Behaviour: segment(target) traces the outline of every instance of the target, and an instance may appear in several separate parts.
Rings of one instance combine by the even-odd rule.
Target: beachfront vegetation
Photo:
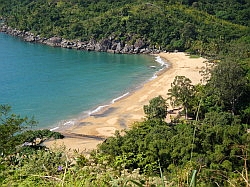
[[[207,69],[210,78],[206,78],[207,84],[192,85],[188,78],[177,76],[174,81],[170,90],[166,95],[174,96],[174,100],[179,100],[177,104],[185,110],[182,116],[181,108],[175,109],[168,114],[166,100],[161,96],[152,99],[149,104],[144,106],[145,120],[141,122],[135,122],[131,129],[116,133],[114,137],[107,138],[88,158],[76,151],[70,154],[62,147],[51,150],[43,148],[35,149],[31,146],[26,146],[20,149],[20,142],[14,141],[10,138],[6,140],[14,143],[2,149],[0,173],[0,185],[5,186],[85,186],[210,186],[249,186],[249,172],[250,132],[249,97],[245,97],[250,93],[248,77],[244,64],[231,62],[224,67],[224,62],[220,62],[212,69]],[[9,107],[1,106],[1,129],[14,126],[20,127],[24,123],[29,125],[28,120],[15,115],[9,115]],[[174,117],[170,123],[165,122],[166,115],[170,115],[178,111],[181,112]],[[11,137],[16,138],[20,134],[25,134],[21,128],[12,133]],[[183,98],[182,88],[188,90]],[[1,143],[1,149],[8,141]],[[229,92],[228,87],[234,89]],[[3,132],[0,137],[5,137]],[[214,80],[220,80],[219,84]],[[232,77],[234,81],[229,81]],[[10,152],[4,150],[11,150]]]
[[[189,107],[190,100],[192,99],[194,93],[193,88],[195,87],[191,84],[191,80],[190,79],[185,77],[186,76],[176,76],[172,84],[171,83],[171,88],[168,93],[171,105],[172,105],[174,109],[175,106],[182,106],[184,107],[186,119],[187,119],[187,110]]]
[[[1,165],[0,170],[0,186],[113,186],[189,186],[193,171],[196,171],[195,179],[198,186],[249,186],[249,150],[250,140],[249,125],[242,123],[240,116],[232,115],[231,111],[220,110],[222,111],[213,111],[205,113],[205,117],[199,120],[185,120],[181,118],[175,119],[170,124],[157,117],[147,118],[142,122],[136,122],[131,129],[125,131],[123,136],[118,131],[114,137],[109,138],[94,151],[88,159],[83,155],[75,151],[73,155],[68,153],[63,147],[55,148],[52,151],[48,149],[34,149],[31,147],[24,147],[21,152],[18,148],[11,154],[2,154],[0,158]]]
[[[149,101],[149,105],[145,105],[144,108],[144,112],[146,115],[147,119],[155,119],[164,120],[166,118],[167,112],[167,104],[165,100],[162,96],[158,96]]]
[[[87,158],[82,154],[76,151],[70,154],[62,146],[51,150],[38,145],[48,137],[61,138],[60,134],[51,132],[47,130],[31,131],[29,127],[34,125],[35,121],[10,113],[10,107],[5,105],[0,106],[0,186],[174,186],[180,186],[184,187],[193,186],[240,186],[249,187],[250,169],[250,95],[250,37],[249,20],[250,5],[248,0],[180,0],[170,1],[156,0],[152,1],[140,0],[133,1],[127,0],[118,1],[106,0],[60,0],[56,1],[48,0],[36,0],[10,1],[0,0],[0,16],[5,17],[7,25],[48,37],[56,35],[69,39],[89,40],[106,38],[111,36],[122,42],[133,43],[138,39],[142,39],[155,47],[168,50],[184,50],[208,57],[206,68],[201,72],[203,76],[202,83],[194,86],[188,77],[178,76],[173,81],[171,89],[163,96],[159,96],[151,100],[148,105],[144,105],[145,120],[141,122],[135,122],[130,129],[122,132],[116,132],[115,136],[108,138]],[[168,98],[174,109],[168,112],[165,98]],[[165,122],[166,115],[173,115],[170,123]],[[27,142],[32,144],[22,144]]]
[[[224,61],[218,64],[212,69],[206,71],[211,73],[206,85],[192,85],[188,78],[177,76],[174,81],[168,95],[172,96],[170,101],[176,102],[182,106],[186,117],[184,118],[181,112],[169,123],[154,117],[141,122],[136,122],[133,126],[131,130],[125,130],[125,135],[121,136],[118,132],[115,137],[109,138],[99,146],[98,152],[98,156],[103,155],[109,164],[118,169],[123,167],[131,171],[140,167],[140,172],[150,176],[161,175],[162,170],[167,182],[172,182],[172,186],[188,186],[192,171],[197,171],[197,186],[249,186],[249,153],[250,149],[249,116],[249,96],[250,90],[247,72],[240,63]],[[178,110],[173,110],[169,115]]]

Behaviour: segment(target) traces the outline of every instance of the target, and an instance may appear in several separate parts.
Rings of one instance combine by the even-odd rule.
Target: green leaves
[[[58,138],[63,138],[63,135],[58,132],[53,132],[47,129],[41,130],[25,130],[28,128],[36,124],[38,122],[36,122],[32,119],[30,120],[26,117],[23,118],[17,115],[13,114],[10,113],[10,111],[11,107],[7,105],[0,105],[0,154],[5,155],[11,154],[19,150],[18,149],[18,145],[22,151],[22,145],[25,141],[32,144],[32,146],[37,146],[45,140],[51,138],[60,139]],[[35,141],[39,139],[38,143]]]
[[[247,3],[242,5],[232,0],[233,3],[222,4],[219,2],[209,3],[203,0],[198,2],[193,3],[181,1],[163,1],[159,0],[151,2],[144,0],[130,1],[132,0],[112,1],[106,1],[102,0],[94,1],[78,1],[74,0],[66,1],[58,1],[42,0],[21,2],[16,0],[4,1],[0,3],[0,16],[5,17],[7,25],[20,30],[30,31],[35,34],[46,37],[58,36],[66,39],[77,40],[88,40],[92,39],[99,40],[115,36],[115,40],[122,38],[126,44],[134,44],[134,41],[142,39],[153,48],[158,47],[171,51],[176,50],[188,50],[196,53],[205,54],[212,56],[220,51],[225,45],[238,38],[248,35],[247,28],[240,25],[232,24],[232,22],[249,25],[247,14],[248,10]],[[229,4],[237,4],[237,6],[228,9]],[[216,16],[227,20],[227,21],[216,18]],[[234,15],[233,19],[226,19]],[[242,12],[238,15],[234,12]],[[222,7],[221,11],[217,8]],[[237,7],[237,10],[232,9]],[[223,16],[221,16],[222,10]]]
[[[33,120],[28,120],[27,116],[23,118],[19,116],[14,114],[10,114],[10,111],[11,107],[7,105],[0,105],[0,154],[7,154],[11,153],[16,150],[15,149],[17,145],[20,145],[23,139],[18,136],[17,135],[23,131],[25,129],[37,123],[32,119]]]
[[[234,114],[238,112],[238,102],[241,97],[247,89],[246,90],[247,84],[246,73],[241,66],[239,62],[238,62],[234,60],[230,59],[228,60],[224,60],[217,65],[212,71],[211,78],[209,82],[208,81],[208,86],[211,90],[211,94],[212,94],[218,97],[218,101],[222,107],[223,106],[226,110],[231,110],[232,114]]]
[[[191,83],[191,80],[188,78],[184,76],[176,76],[173,82],[172,84],[171,82],[171,89],[169,89],[167,95],[169,95],[169,97],[171,104],[173,107],[174,108],[176,106],[183,106],[186,114],[186,119],[187,117],[187,110],[192,99],[194,94],[194,87]]]
[[[207,185],[217,184],[221,185],[225,185],[230,176],[236,172],[242,170],[244,160],[249,159],[249,155],[245,154],[249,151],[249,133],[247,133],[247,126],[242,125],[237,117],[225,112],[215,112],[206,113],[205,120],[187,123],[181,123],[170,126],[160,119],[154,118],[147,118],[145,121],[136,123],[131,130],[126,131],[123,136],[112,137],[107,139],[99,148],[100,152],[109,155],[109,163],[118,163],[119,167],[131,170],[135,169],[139,167],[141,171],[147,174],[154,175],[159,174],[159,168],[158,163],[161,162],[161,168],[165,174],[170,172],[173,182],[178,179],[178,181],[184,184],[187,179],[187,175],[194,169],[198,169],[197,181],[202,182]]]
[[[145,113],[147,118],[150,119],[154,119],[154,118],[162,120],[166,118],[167,114],[167,106],[166,101],[162,96],[158,96],[149,101],[149,105],[144,105],[144,113]]]

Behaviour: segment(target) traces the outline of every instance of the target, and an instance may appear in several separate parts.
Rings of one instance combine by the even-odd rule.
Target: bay
[[[14,113],[29,117],[33,116],[39,123],[37,128],[51,128],[80,117],[88,116],[94,110],[100,106],[109,104],[117,98],[134,90],[151,78],[157,70],[161,68],[160,64],[156,62],[153,57],[146,55],[133,55],[115,54],[96,52],[91,52],[49,47],[44,45],[25,42],[17,38],[1,33],[0,34],[0,104],[7,104],[11,106]]]

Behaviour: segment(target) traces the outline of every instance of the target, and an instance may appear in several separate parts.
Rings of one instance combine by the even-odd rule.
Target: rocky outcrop
[[[112,41],[108,39],[104,39],[100,41],[95,44],[95,51],[106,51],[110,49],[111,49],[112,43]]]
[[[142,39],[139,39],[134,42],[134,44],[129,44],[129,42],[125,44],[124,42],[117,40],[116,41],[114,36],[111,36],[106,39],[103,39],[99,41],[92,39],[88,41],[73,41],[64,39],[60,37],[55,36],[50,38],[46,38],[40,37],[38,34],[37,36],[30,32],[22,31],[15,29],[14,29],[3,24],[1,25],[0,26],[0,32],[4,32],[10,35],[11,35],[22,38],[24,41],[40,43],[55,47],[60,47],[64,48],[81,50],[92,51],[104,52],[128,54],[140,54],[159,53],[160,51],[150,47],[151,46]]]
[[[61,46],[65,43],[62,42],[62,38],[58,37],[53,37],[51,38],[50,38],[44,41],[43,43],[48,44],[46,45],[57,47],[58,46],[59,47],[63,47]]]

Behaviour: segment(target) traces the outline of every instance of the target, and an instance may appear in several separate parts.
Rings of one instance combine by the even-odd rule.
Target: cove
[[[81,51],[50,47],[44,45],[25,42],[17,38],[1,33],[0,34],[0,104],[9,104],[12,108],[12,112],[22,116],[33,117],[39,122],[36,128],[50,128],[66,122],[72,119],[86,116],[100,106],[108,104],[118,98],[137,88],[151,78],[162,66],[155,61],[154,57],[147,55],[131,55]]]

